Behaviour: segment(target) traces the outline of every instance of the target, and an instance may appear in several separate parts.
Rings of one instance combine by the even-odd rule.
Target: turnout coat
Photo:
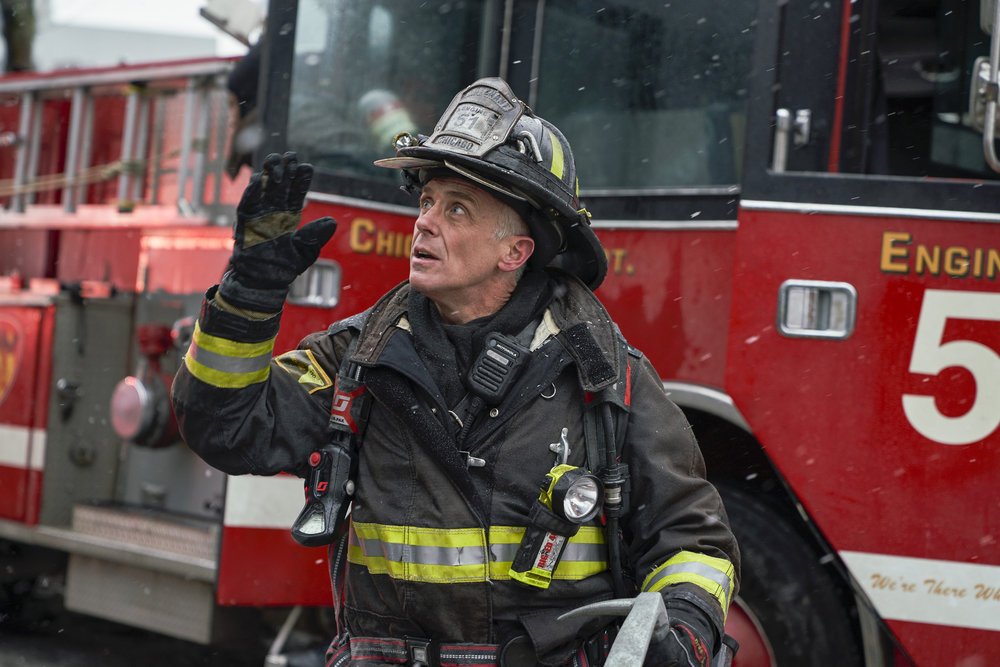
[[[228,473],[267,475],[286,471],[306,476],[308,455],[331,437],[330,420],[337,375],[352,338],[358,337],[351,360],[363,368],[370,409],[359,448],[348,548],[343,594],[334,586],[335,603],[351,637],[423,637],[439,641],[497,644],[518,633],[529,635],[541,662],[559,664],[608,619],[554,620],[567,610],[614,595],[600,515],[570,540],[548,589],[527,587],[507,574],[546,474],[556,462],[548,444],[559,442],[561,429],[568,428],[569,464],[597,469],[602,462],[588,461],[583,413],[601,401],[612,400],[625,434],[618,454],[628,466],[628,512],[620,521],[626,577],[638,589],[695,597],[720,627],[738,584],[738,552],[716,489],[705,480],[704,461],[686,418],[666,396],[656,371],[642,355],[627,346],[605,309],[586,287],[568,275],[558,274],[555,296],[530,338],[530,361],[502,402],[481,417],[459,448],[453,417],[414,347],[406,311],[409,286],[401,283],[361,317],[349,318],[303,340],[297,349],[271,359],[279,317],[254,321],[219,308],[208,293],[188,352],[173,386],[174,407],[186,442],[208,463]]]

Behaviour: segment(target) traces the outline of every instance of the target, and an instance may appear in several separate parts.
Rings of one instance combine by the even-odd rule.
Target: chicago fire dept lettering
[[[908,232],[885,231],[882,238],[880,269],[886,273],[930,275],[934,276],[943,275],[959,278],[983,278],[994,280],[1000,273],[1000,248],[976,248],[964,246],[943,246],[935,244],[915,243],[912,234]]]
[[[389,231],[378,227],[375,222],[367,218],[357,218],[352,221],[349,238],[350,249],[354,252],[360,254],[375,254],[379,256],[398,258],[405,258],[409,257],[412,240],[412,234]]]

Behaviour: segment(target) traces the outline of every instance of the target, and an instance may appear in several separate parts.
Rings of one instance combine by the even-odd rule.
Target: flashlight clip
[[[560,442],[549,444],[549,450],[556,454],[554,466],[567,464],[571,449],[568,440],[568,428],[564,427],[561,431],[560,438]]]

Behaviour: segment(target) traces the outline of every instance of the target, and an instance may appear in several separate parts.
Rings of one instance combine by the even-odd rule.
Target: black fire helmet
[[[404,134],[395,137],[396,157],[375,161],[377,166],[402,170],[406,187],[416,191],[443,168],[482,185],[522,215],[535,242],[535,250],[529,263],[538,267],[555,266],[576,276],[592,289],[597,289],[606,275],[607,261],[603,248],[590,226],[590,215],[580,203],[574,158],[568,141],[554,125],[536,115],[525,103],[518,99],[505,81],[496,77],[479,79],[454,97],[429,137]]]

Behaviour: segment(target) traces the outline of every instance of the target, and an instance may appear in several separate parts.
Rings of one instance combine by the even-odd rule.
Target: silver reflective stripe
[[[495,562],[513,562],[515,554],[519,548],[519,544],[502,543],[500,544],[493,544],[489,545],[491,556]]]
[[[669,566],[660,571],[655,578],[648,583],[645,590],[654,590],[657,583],[666,577],[683,573],[694,574],[710,580],[718,584],[723,589],[727,602],[730,598],[731,579],[724,573],[710,566],[696,562],[685,562]]]
[[[271,358],[271,351],[254,357],[236,357],[221,355],[200,347],[193,342],[188,351],[189,356],[207,368],[227,373],[244,373],[262,370],[269,365]]]
[[[561,557],[561,562],[603,562],[607,561],[605,544],[577,543],[570,541],[566,546]],[[504,543],[490,545],[490,552],[496,562],[513,562],[516,553],[520,546],[520,544]]]
[[[406,545],[399,545],[395,544],[391,546],[402,549],[402,557],[397,560],[401,562],[414,563],[430,565],[456,566],[467,565],[483,565],[485,561],[482,547],[463,546],[459,547],[441,547]]]
[[[471,565],[481,565],[485,563],[483,548],[473,546],[451,547],[417,546],[384,541],[377,538],[365,539],[360,538],[355,531],[351,531],[351,543],[361,548],[365,557],[380,556],[392,562],[450,566]],[[606,549],[604,544],[579,543],[569,542],[564,550],[561,560],[568,562],[606,562]],[[520,545],[512,543],[502,543],[489,545],[491,557],[496,562],[512,562]]]
[[[363,540],[352,530],[352,542],[361,547],[365,557],[380,555],[386,560],[392,562],[450,566],[473,565],[481,565],[485,563],[484,554],[481,547],[466,546],[456,547],[443,547],[408,545],[383,541],[376,538]]]

